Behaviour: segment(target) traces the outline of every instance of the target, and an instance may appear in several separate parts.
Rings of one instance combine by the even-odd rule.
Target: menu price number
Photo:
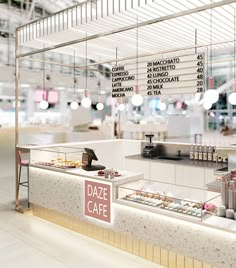
[[[148,91],[147,94],[149,96],[155,95],[158,96],[156,95],[161,95],[161,91],[157,91],[156,90],[152,91]]]
[[[202,54],[199,54],[197,57],[198,62],[197,60],[197,66],[200,66],[198,67],[203,66],[204,66],[204,61],[203,63],[204,57]]]

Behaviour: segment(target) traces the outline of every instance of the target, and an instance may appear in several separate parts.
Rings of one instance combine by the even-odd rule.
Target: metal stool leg
[[[19,184],[21,180],[21,170],[22,166],[20,164],[19,175]]]
[[[19,195],[20,186],[21,178],[21,170],[22,166],[20,164],[19,175],[18,187],[17,191],[18,189],[18,197]]]
[[[28,186],[27,190],[28,200],[28,208],[30,208],[29,195],[29,166],[27,166],[27,180]]]

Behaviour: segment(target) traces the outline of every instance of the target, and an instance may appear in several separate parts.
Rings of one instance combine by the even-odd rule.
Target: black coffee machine
[[[147,134],[144,136],[148,139],[149,139],[144,148],[143,147],[143,151],[142,156],[147,158],[151,158],[156,156],[157,154],[157,152],[155,147],[152,142],[152,138],[155,136],[152,134]]]

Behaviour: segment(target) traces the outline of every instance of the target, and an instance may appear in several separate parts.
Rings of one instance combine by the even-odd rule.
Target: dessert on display
[[[109,169],[99,170],[97,173],[97,175],[102,177],[104,176],[105,178],[112,179],[116,177],[120,177],[121,175],[118,171],[112,168],[113,169]]]
[[[144,189],[138,190],[130,194],[125,195],[124,199],[130,201],[155,207],[159,207],[166,210],[200,218],[206,214],[215,214],[218,208],[214,204],[209,202],[205,203],[200,202],[195,200],[190,200],[186,201],[186,199],[181,200],[177,198],[175,198],[171,192],[165,193],[167,192],[158,193],[160,192],[155,192],[151,193],[150,191],[146,191]]]
[[[167,201],[162,203],[161,208],[172,211],[180,213],[187,215],[198,217],[201,217],[207,213],[216,213],[217,208],[216,207],[213,203],[208,203],[202,204],[197,201],[180,201],[180,203],[178,199],[178,201],[169,202]]]
[[[41,165],[53,167],[64,169],[75,168],[80,168],[82,165],[81,161],[71,160],[66,160],[62,158],[55,158],[57,159],[53,159],[49,162],[43,161],[38,162],[35,164]]]
[[[156,192],[156,193],[147,192],[143,190],[137,190],[135,193],[129,194],[124,197],[125,200],[127,200],[143,204],[151,206],[158,206],[162,204],[163,202],[168,200],[170,202],[172,199],[172,195],[169,191],[169,193],[160,193]]]

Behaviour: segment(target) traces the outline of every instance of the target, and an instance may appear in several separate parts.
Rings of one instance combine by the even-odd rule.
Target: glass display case
[[[186,217],[200,221],[203,221],[207,216],[216,214],[217,207],[220,203],[220,195],[219,193],[193,188],[159,182],[155,181],[147,180],[138,180],[136,181],[121,185],[118,188],[118,200],[134,206],[145,206],[145,208],[151,208],[153,212],[153,210],[165,212],[173,215],[177,215],[182,217]]]
[[[58,146],[54,147],[50,147],[38,149],[33,149],[31,150],[30,159],[30,164],[33,165],[38,165],[43,167],[61,169],[65,170],[73,168],[80,168],[82,165],[82,153],[84,152],[84,148],[71,147],[65,146]]]

